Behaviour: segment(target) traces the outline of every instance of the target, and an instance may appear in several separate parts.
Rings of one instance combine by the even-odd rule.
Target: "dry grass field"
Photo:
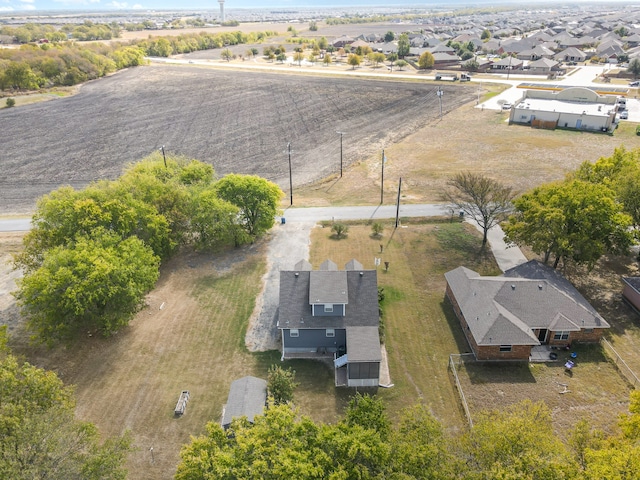
[[[378,390],[387,402],[392,416],[401,409],[419,402],[429,405],[434,413],[451,432],[462,428],[464,424],[457,394],[447,371],[449,354],[467,351],[463,333],[444,297],[445,287],[444,272],[463,264],[484,274],[499,274],[492,256],[479,253],[480,239],[473,227],[467,224],[445,220],[441,222],[418,223],[404,222],[401,228],[394,230],[392,223],[387,223],[382,239],[371,237],[371,226],[351,226],[347,239],[333,240],[329,227],[312,231],[310,261],[316,268],[328,257],[341,267],[352,258],[359,260],[368,268],[372,268],[375,255],[382,258],[382,266],[378,268],[378,282],[385,290],[384,318],[386,342],[393,388]],[[382,255],[378,252],[380,243],[385,247]],[[383,266],[386,260],[390,264],[388,272]]]
[[[233,172],[259,175],[288,185],[288,158],[285,152],[288,141],[292,144],[292,168],[295,184],[302,184],[328,176],[339,168],[340,139],[337,130],[348,132],[344,154],[348,162],[364,160],[371,154],[398,141],[433,120],[437,114],[436,87],[432,84],[389,82],[215,70],[186,66],[153,66],[131,69],[84,85],[76,96],[0,111],[4,139],[0,160],[3,175],[0,181],[0,211],[6,213],[31,211],[37,197],[62,184],[81,186],[98,179],[111,179],[120,175],[124,166],[148,155],[163,145],[171,154],[181,154],[211,163],[220,175]],[[456,108],[472,99],[473,88],[458,87],[447,106],[447,111]]]

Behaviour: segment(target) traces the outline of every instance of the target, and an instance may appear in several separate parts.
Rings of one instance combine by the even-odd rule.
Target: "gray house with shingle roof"
[[[378,386],[381,357],[381,348],[378,331],[379,323],[377,272],[373,270],[365,270],[359,262],[352,260],[340,271],[332,261],[328,260],[321,265],[319,270],[312,270],[311,264],[305,261],[298,262],[293,271],[280,271],[280,299],[278,315],[278,327],[281,331],[282,345],[282,359],[295,358],[329,358],[334,360],[336,386]]]
[[[251,376],[246,376],[232,382],[227,401],[225,406],[221,423],[225,430],[230,426],[233,419],[238,418],[246,417],[249,422],[253,423],[255,416],[263,414],[267,398],[267,383],[265,380]]]
[[[451,302],[472,350],[478,360],[529,360],[532,347],[543,344],[564,346],[573,342],[598,342],[603,332],[609,325],[574,287],[556,271],[538,261],[531,261],[506,271],[503,276],[485,277],[465,267],[460,267],[445,274],[447,285],[446,294]]]

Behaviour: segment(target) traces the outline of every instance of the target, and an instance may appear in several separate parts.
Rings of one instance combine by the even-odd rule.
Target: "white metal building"
[[[614,128],[614,123],[616,111],[616,97],[601,95],[588,88],[580,87],[571,87],[560,91],[534,90],[525,90],[523,96],[513,106],[510,114],[509,123],[522,124],[543,128],[567,128],[588,131],[608,131]]]

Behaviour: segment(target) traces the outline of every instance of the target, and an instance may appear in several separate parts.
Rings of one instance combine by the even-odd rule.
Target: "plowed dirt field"
[[[258,174],[287,187],[289,171],[287,143],[291,141],[293,181],[298,185],[322,178],[340,168],[340,131],[349,133],[344,144],[344,158],[353,163],[417,130],[440,114],[435,85],[431,84],[304,76],[217,70],[186,66],[148,66],[128,70],[83,86],[76,96],[0,111],[3,143],[0,152],[0,213],[23,213],[32,210],[38,196],[65,184],[81,187],[97,179],[113,179],[119,176],[124,166],[148,155],[164,145],[168,153],[181,154],[211,163],[220,175],[229,173]],[[444,105],[445,113],[471,100],[476,92],[473,87],[457,86]]]

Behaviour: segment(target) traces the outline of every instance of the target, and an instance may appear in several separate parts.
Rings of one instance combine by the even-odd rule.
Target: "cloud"
[[[10,6],[6,7],[2,6],[4,7],[0,7],[0,12],[6,12],[13,11],[14,9],[14,8]]]
[[[139,4],[136,4],[132,6],[132,9],[144,9],[144,7],[143,6]]]
[[[34,3],[35,0],[19,0],[23,3]]]
[[[54,0],[52,1],[66,5],[75,5],[73,6],[82,5],[86,5],[94,3],[100,3],[100,0]]]
[[[36,9],[35,5],[27,4],[23,5],[20,8],[24,10],[34,10]]]
[[[115,0],[106,5],[117,9],[127,9],[128,7],[128,3],[126,2],[119,2]]]

